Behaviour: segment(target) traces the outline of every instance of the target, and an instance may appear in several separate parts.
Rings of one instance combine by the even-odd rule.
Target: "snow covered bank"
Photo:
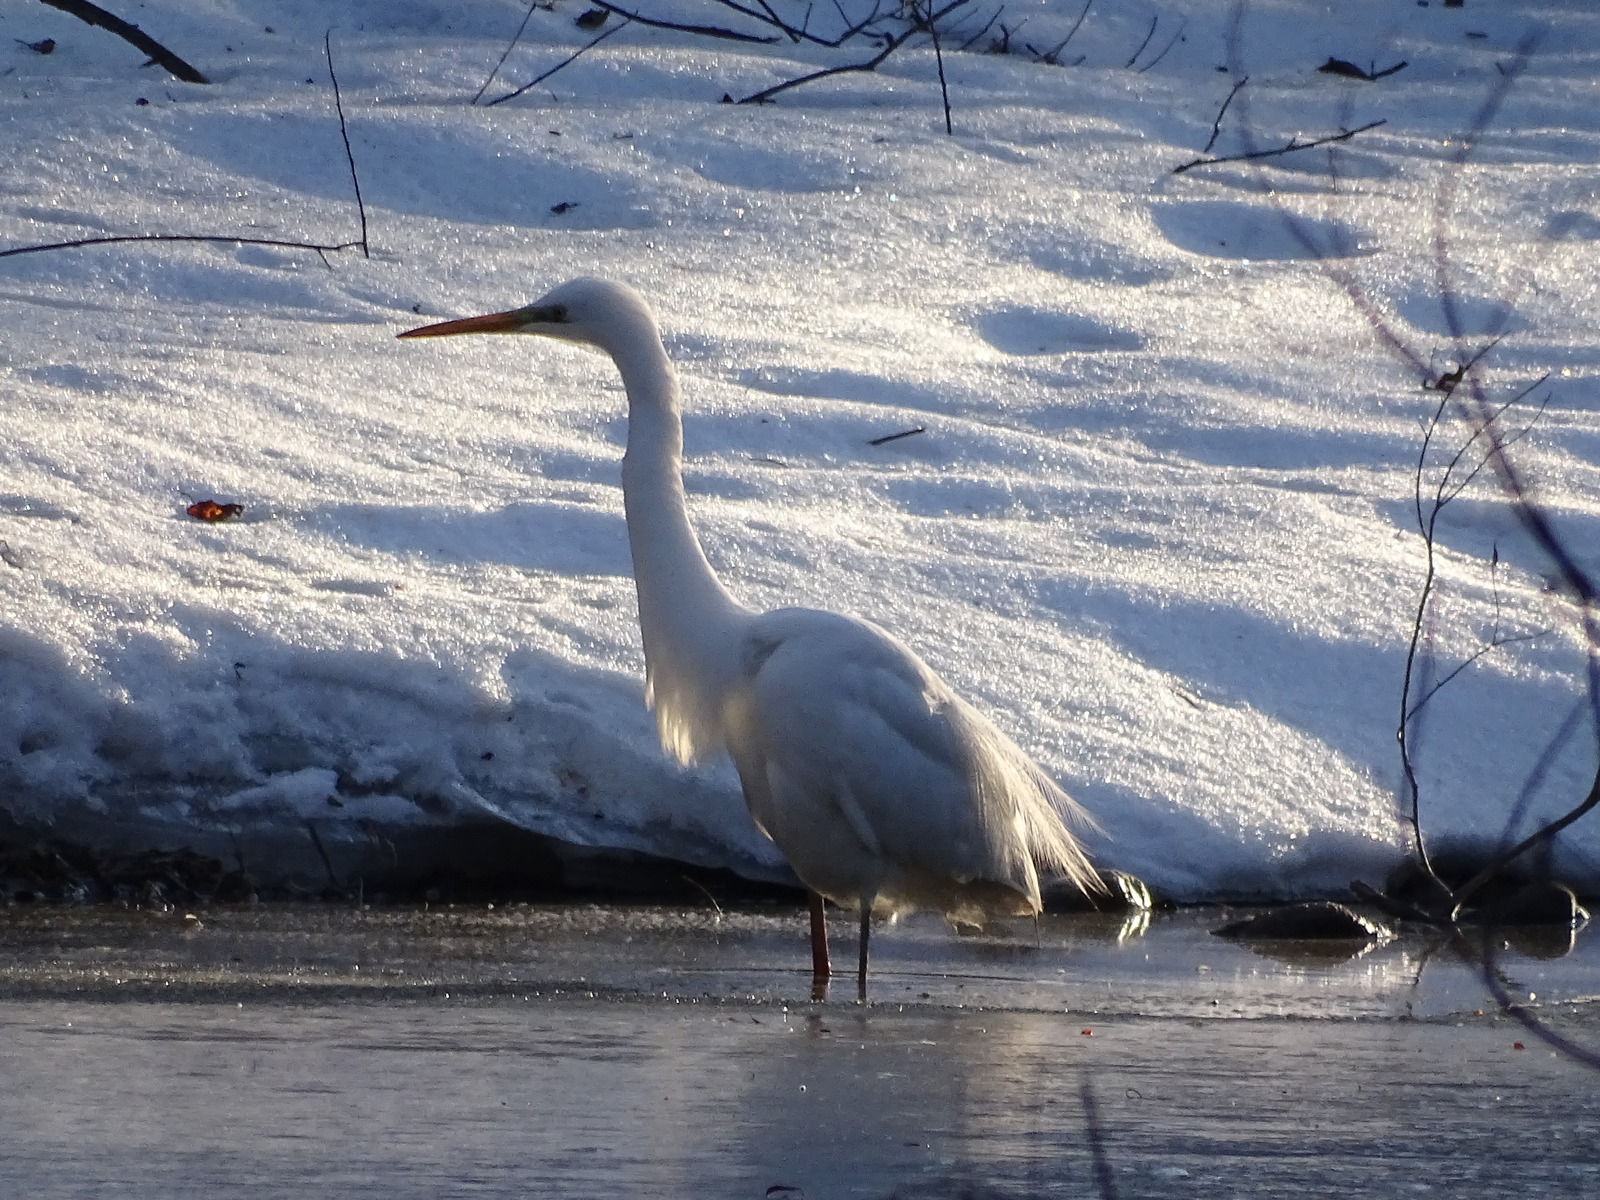
[[[945,137],[932,49],[916,38],[872,74],[840,75],[755,107],[719,103],[849,57],[815,47],[749,46],[630,26],[522,98],[490,109],[468,103],[526,11],[522,4],[443,5],[345,3],[333,41],[373,236],[371,259],[246,246],[133,244],[0,259],[5,389],[0,404],[0,802],[15,818],[173,842],[200,834],[272,842],[311,819],[327,841],[374,845],[391,829],[492,816],[577,844],[629,848],[780,878],[782,861],[746,819],[731,769],[681,772],[660,755],[645,709],[618,480],[623,398],[609,362],[549,344],[393,342],[411,324],[520,304],[579,273],[626,278],[656,303],[684,378],[689,492],[708,552],[734,592],[754,606],[805,603],[864,615],[896,631],[1039,758],[1105,827],[1095,854],[1177,896],[1313,894],[1380,873],[1402,853],[1393,724],[1423,552],[1409,503],[1421,421],[1437,401],[1351,304],[1352,294],[1437,373],[1460,361],[1450,322],[1506,339],[1483,361],[1497,395],[1554,372],[1522,460],[1578,552],[1600,564],[1600,441],[1593,164],[1600,156],[1600,15],[1581,5],[1250,4],[1237,18],[1135,2],[1093,8],[1060,61],[953,51],[989,14],[965,16],[944,38],[956,136]],[[0,3],[0,102],[14,149],[0,177],[0,239],[6,247],[113,233],[219,233],[340,243],[355,236],[355,213],[322,53],[326,5],[165,0],[128,15],[214,77],[209,87],[164,79],[119,41],[36,4]],[[1496,839],[1530,778],[1522,828],[1587,790],[1595,748],[1581,736],[1533,770],[1581,695],[1582,654],[1567,606],[1486,479],[1448,509],[1440,537],[1444,602],[1429,638],[1441,674],[1500,633],[1553,632],[1488,653],[1435,698],[1422,749],[1427,826],[1436,835]],[[1170,174],[1204,147],[1233,82],[1248,74],[1210,152],[1225,155],[1387,120],[1329,149]],[[507,90],[589,41],[561,0],[506,60]],[[1001,18],[1041,50],[1065,37],[1082,5],[1038,0]],[[1509,78],[1505,99],[1452,188],[1450,140]],[[1570,871],[1600,882],[1600,830],[1579,827],[1565,845]],[[1373,83],[1316,72],[1328,57],[1407,68]],[[1452,292],[1440,299],[1433,214],[1444,193]],[[184,514],[205,497],[244,505],[241,519],[210,527]],[[734,25],[737,13],[663,0],[651,14]],[[57,39],[47,57],[8,39]],[[1516,74],[1528,29],[1543,36]]]

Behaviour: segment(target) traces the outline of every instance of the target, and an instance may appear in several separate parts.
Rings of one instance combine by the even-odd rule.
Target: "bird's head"
[[[616,356],[619,349],[640,344],[641,340],[660,342],[655,320],[642,296],[629,286],[601,279],[583,278],[569,281],[533,303],[513,310],[433,324],[400,333],[399,338],[437,337],[476,333],[511,333],[534,334],[596,347]]]

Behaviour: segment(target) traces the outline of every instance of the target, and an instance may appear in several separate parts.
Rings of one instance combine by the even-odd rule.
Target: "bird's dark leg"
[[[830,966],[823,896],[812,890],[809,894],[811,940],[813,971],[812,1000],[825,1000],[831,971]]]
[[[871,898],[863,896],[862,901],[859,934],[858,997],[859,1002],[865,1003],[867,999],[867,973],[870,920],[872,907]]]

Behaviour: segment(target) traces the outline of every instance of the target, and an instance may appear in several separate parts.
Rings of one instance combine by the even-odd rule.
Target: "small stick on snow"
[[[926,432],[925,427],[919,427],[914,428],[868,440],[868,445],[877,446]]]
[[[1162,51],[1143,66],[1139,68],[1136,73],[1145,73],[1162,61],[1177,43],[1186,29],[1187,21],[1187,16],[1184,16],[1181,21],[1177,30]]]
[[[489,102],[483,107],[491,107],[518,97],[555,74],[609,37],[627,27],[632,18],[625,17],[622,22],[603,31],[582,47],[556,65],[521,87]]]
[[[1153,16],[1151,25],[1144,39],[1139,46],[1124,65],[1126,69],[1131,69],[1139,56],[1149,44],[1156,30],[1159,20],[1159,14]]]
[[[1172,174],[1180,174],[1198,166],[1261,159],[1348,140],[1358,134],[1386,124],[1388,119],[1378,119],[1357,128],[1303,142],[1296,137],[1284,146],[1269,150],[1249,152],[1233,155],[1210,158],[1201,157],[1174,168]]]
[[[780,38],[746,34],[719,27],[676,23],[645,17],[605,0],[594,0],[595,4],[629,20],[647,26],[682,32],[686,32],[719,39],[761,44],[775,44]]]
[[[1219,109],[1213,122],[1210,136],[1202,151],[1202,155],[1209,154],[1220,134],[1220,125],[1227,110],[1236,96],[1249,81],[1249,76],[1244,76],[1236,82]]]
[[[540,0],[530,0],[530,4],[518,28],[489,75],[468,104],[476,105],[500,70],[512,50],[521,38],[532,15]]]
[[[191,235],[150,234],[142,235],[101,236],[0,250],[0,258],[39,252],[98,245],[138,242],[170,242],[215,243],[239,245],[255,245],[279,248],[309,250],[322,254],[362,247],[362,242],[354,241],[337,244],[322,244],[287,240],[219,235]]]
[[[929,15],[928,26],[934,50],[941,93],[947,136],[953,136],[953,128],[949,95],[942,56],[942,52],[936,22],[932,12],[932,0],[926,0],[926,8]]]
[[[353,153],[348,135],[340,90],[331,55],[331,27],[325,35],[325,54],[333,89],[340,130],[350,170],[358,211],[360,226],[360,238],[358,244],[364,257],[371,259],[368,238],[368,225]]]

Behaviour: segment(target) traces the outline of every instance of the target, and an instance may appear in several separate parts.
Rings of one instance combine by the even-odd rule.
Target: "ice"
[[[311,822],[330,847],[376,845],[394,830],[499,820],[579,846],[623,849],[782,879],[782,859],[748,821],[731,768],[671,766],[646,712],[618,477],[624,399],[608,361],[531,338],[395,343],[393,334],[433,319],[510,308],[577,274],[625,278],[656,305],[686,389],[686,484],[709,557],[742,601],[837,608],[887,625],[1032,752],[1102,825],[1092,852],[1176,897],[1316,895],[1384,874],[1408,844],[1396,805],[1398,688],[1424,561],[1410,497],[1422,422],[1440,397],[1418,387],[1504,334],[1484,363],[1491,394],[1504,399],[1551,371],[1518,458],[1580,560],[1592,567],[1600,497],[1592,163],[1600,132],[1600,12],[1535,2],[1448,9],[1359,0],[1336,6],[1095,6],[1055,66],[1034,60],[1078,20],[1077,0],[1007,5],[1012,54],[959,52],[988,10],[954,18],[943,41],[956,136],[945,137],[932,47],[916,37],[875,72],[840,75],[751,107],[721,103],[861,53],[802,44],[746,45],[630,26],[516,101],[471,106],[526,5],[342,4],[332,37],[373,254],[165,242],[88,247],[0,259],[4,395],[0,405],[0,806],[16,821],[136,843],[273,846]],[[163,0],[124,14],[215,78],[209,87],[174,82],[116,38],[33,2],[0,2],[0,110],[13,134],[0,185],[0,247],[127,233],[210,233],[339,244],[359,230],[322,51],[327,6],[281,0]],[[1432,679],[1508,634],[1431,700],[1421,750],[1425,826],[1434,838],[1493,840],[1567,808],[1589,789],[1596,749],[1581,733],[1545,754],[1584,690],[1574,607],[1486,474],[1441,519]],[[534,16],[485,98],[511,90],[589,41],[560,0]],[[1170,174],[1203,151],[1223,100],[1245,74],[1212,154],[1388,123],[1327,148]],[[1600,825],[1563,837],[1563,869],[1600,883]],[[1373,84],[1316,73],[1328,56],[1407,68]],[[663,0],[651,16],[734,25],[729,9]],[[1458,177],[1450,169],[1474,113],[1504,93]],[[184,512],[203,498],[244,505],[240,519],[206,526]],[[16,43],[51,36],[49,57]]]

